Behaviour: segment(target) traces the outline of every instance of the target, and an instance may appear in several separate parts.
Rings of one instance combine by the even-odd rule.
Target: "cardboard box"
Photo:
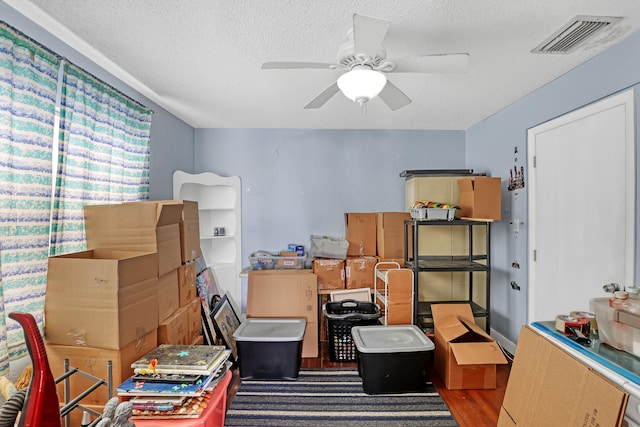
[[[45,342],[48,361],[54,378],[58,378],[64,374],[64,360],[68,358],[69,368],[75,368],[101,379],[108,380],[108,362],[111,361],[112,367],[112,396],[117,395],[116,388],[129,377],[133,375],[132,363],[152,350],[157,347],[157,330],[155,329],[120,350],[107,350],[102,348],[71,346],[53,344]],[[94,381],[79,373],[75,373],[69,378],[70,388],[70,397],[74,398],[93,385]],[[91,405],[103,405],[109,400],[107,386],[101,386],[80,401],[84,404]],[[60,400],[64,398],[64,381],[57,384],[57,393]]]
[[[523,326],[518,341],[515,355],[498,421],[498,427],[577,426],[621,426],[628,398],[628,394],[586,365],[527,326]]]
[[[187,312],[188,328],[188,339],[192,342],[197,339],[198,336],[202,336],[202,315],[201,317],[202,305],[201,300],[197,296],[189,302],[185,307]]]
[[[47,296],[45,300],[46,338],[51,344],[76,346],[84,346],[119,350],[158,327],[157,256],[153,253],[96,249],[51,257],[48,259]]]
[[[376,232],[376,213],[345,213],[346,238],[348,242],[348,247],[347,256],[375,256],[377,243]]]
[[[467,217],[481,219],[500,220],[501,216],[501,178],[497,177],[478,177],[472,178],[463,178],[458,180],[459,193],[460,217]]]
[[[378,212],[376,220],[377,230],[376,234],[377,238],[377,256],[384,258],[397,258],[404,259],[404,221],[411,219],[411,215],[407,212]]]
[[[318,308],[317,277],[309,268],[299,270],[249,270],[248,278],[246,316],[251,317],[283,318],[292,317],[302,317],[306,319],[307,323],[302,349],[302,357],[318,357]]]
[[[317,277],[317,285],[318,290],[345,289],[345,261],[341,259],[314,258],[312,264],[312,271]]]
[[[190,303],[194,298],[198,296],[196,282],[196,261],[191,261],[181,265],[178,269],[179,306],[184,306]]]
[[[122,250],[156,252],[158,259],[158,277],[181,266],[181,251],[179,223],[182,217],[183,205],[175,202],[149,201],[142,201],[117,204],[85,206],[84,210],[87,247],[91,249],[101,248]]]
[[[161,323],[175,312],[180,307],[179,298],[178,271],[177,269],[164,274],[158,278],[157,286],[158,308],[158,322]]]
[[[496,389],[496,364],[504,364],[508,363],[497,343],[482,329],[475,323],[471,307],[467,304],[446,304],[432,304],[435,338],[435,349],[434,366],[448,389]]]
[[[171,315],[165,320],[159,324],[158,329],[157,337],[158,344],[165,344],[188,345],[192,342],[191,338],[188,333],[189,323],[187,307],[180,307]]]
[[[363,256],[361,257],[347,257],[345,266],[346,282],[346,289],[367,288],[374,288],[374,269],[377,262],[377,258],[370,256]]]
[[[171,200],[162,202],[166,203],[183,204],[182,214],[179,223],[180,234],[181,254],[181,260],[183,264],[196,259],[201,256],[200,241],[199,218],[198,202],[187,200]]]

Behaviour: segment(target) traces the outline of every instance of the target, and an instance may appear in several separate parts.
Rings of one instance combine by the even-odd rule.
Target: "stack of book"
[[[181,345],[163,344],[131,364],[135,374],[118,386],[116,390],[118,395],[130,397],[133,404],[133,418],[152,418],[157,419],[170,418],[198,418],[205,408],[217,383],[223,378],[230,366],[228,361],[231,351],[224,346],[208,345]]]

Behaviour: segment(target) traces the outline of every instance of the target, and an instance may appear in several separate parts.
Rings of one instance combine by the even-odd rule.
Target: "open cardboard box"
[[[515,355],[498,421],[498,427],[579,426],[622,426],[624,414],[629,395],[597,372],[527,326],[523,326],[518,341]]]
[[[437,371],[448,389],[496,389],[496,364],[507,364],[507,360],[496,342],[481,328],[475,323],[470,304],[432,304],[432,313],[434,322],[435,342],[435,353],[434,364]]]

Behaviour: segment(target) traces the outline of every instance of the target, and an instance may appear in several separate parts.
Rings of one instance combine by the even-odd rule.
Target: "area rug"
[[[431,383],[426,383],[425,392],[413,393],[368,395],[364,393],[361,379],[356,370],[302,369],[296,381],[252,380],[243,380],[227,411],[225,426],[276,426],[287,427],[294,426],[303,427],[320,426],[324,427],[431,426],[458,426],[445,403]]]

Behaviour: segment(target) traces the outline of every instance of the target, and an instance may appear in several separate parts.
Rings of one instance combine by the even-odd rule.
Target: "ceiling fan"
[[[378,96],[394,111],[411,103],[411,99],[385,77],[385,73],[465,73],[470,58],[467,53],[412,56],[386,60],[386,51],[382,43],[391,24],[387,21],[354,13],[353,18],[353,26],[348,32],[348,40],[339,48],[337,58],[339,63],[295,62],[265,62],[261,69],[338,69],[346,71],[337,80],[304,107],[306,109],[320,108],[340,90],[348,97],[361,105]]]

